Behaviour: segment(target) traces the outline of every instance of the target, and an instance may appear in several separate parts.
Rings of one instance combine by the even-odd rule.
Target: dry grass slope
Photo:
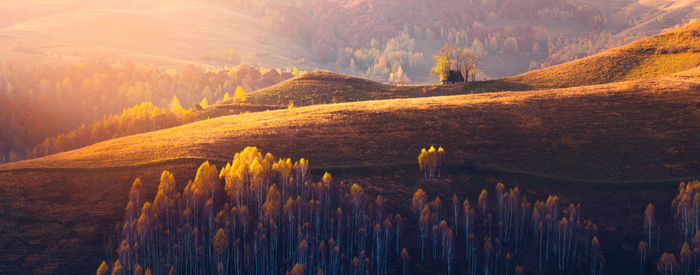
[[[503,78],[502,81],[521,83],[536,89],[548,88],[569,87],[617,82],[622,81],[644,79],[671,74],[700,66],[700,21],[685,26],[677,30],[663,33],[644,39],[582,59],[526,73],[517,76]]]
[[[516,84],[499,81],[484,81],[466,84],[442,85],[400,85],[402,86],[384,84],[360,78],[324,71],[313,71],[298,76],[273,86],[255,91],[249,94],[251,101],[263,104],[278,105],[287,105],[292,102],[297,106],[303,106],[319,104],[387,99],[424,97],[446,95],[452,95],[523,89],[528,87],[521,84]]]
[[[298,106],[333,103],[386,99],[465,94],[502,91],[516,91],[584,86],[634,80],[646,79],[673,74],[700,66],[700,21],[674,31],[664,33],[648,38],[640,40],[625,46],[605,51],[596,55],[567,63],[515,76],[471,83],[464,85],[460,84],[450,85],[414,85],[398,86],[379,83],[359,78],[323,71],[317,71],[304,74],[276,85],[253,92],[249,95],[253,102],[271,105],[287,105],[292,102]]]
[[[598,180],[651,180],[700,175],[696,155],[700,150],[700,126],[700,84],[691,81],[658,79],[564,89],[527,92],[508,92],[468,95],[388,100],[313,106],[221,117],[154,132],[110,140],[80,149],[37,159],[0,166],[2,170],[30,168],[86,168],[142,165],[183,158],[226,160],[246,145],[257,145],[275,154],[309,158],[316,167],[371,166],[414,162],[416,150],[427,144],[438,144],[449,149],[456,162],[468,156],[481,165],[561,177]]]
[[[201,120],[237,114],[253,112],[257,112],[280,109],[283,108],[278,106],[272,105],[263,105],[253,104],[245,102],[241,103],[235,103],[230,99],[228,100],[214,104],[200,110],[196,110],[194,114],[195,114],[196,120]]]
[[[695,67],[695,68],[676,73],[671,75],[670,77],[679,79],[695,81],[700,81],[700,67]]]
[[[697,157],[700,147],[700,83],[685,80],[659,79],[534,92],[511,92],[344,103],[226,116],[153,132],[111,140],[80,149],[38,159],[0,166],[0,232],[4,237],[0,239],[0,270],[10,273],[90,273],[102,259],[102,248],[121,216],[131,181],[141,176],[152,198],[161,171],[167,169],[174,172],[181,187],[205,158],[219,165],[247,145],[256,145],[279,156],[308,157],[314,168],[347,171],[346,180],[363,184],[369,192],[386,196],[393,205],[406,205],[412,193],[419,185],[447,197],[453,190],[463,196],[477,192],[487,182],[493,183],[493,176],[473,178],[471,174],[438,182],[422,182],[409,171],[416,171],[416,151],[428,144],[439,144],[448,149],[448,162],[460,164],[467,155],[478,165],[566,178],[578,178],[619,182],[602,184],[562,180],[530,179],[526,176],[510,177],[505,172],[494,176],[507,183],[519,182],[527,192],[541,197],[552,191],[561,194],[564,201],[581,201],[595,213],[606,213],[595,216],[604,230],[601,236],[607,240],[618,239],[639,225],[631,223],[617,230],[620,221],[638,213],[647,201],[655,201],[658,194],[671,194],[680,178],[697,177],[700,173]],[[649,181],[674,180],[672,184],[636,184],[622,181]],[[375,169],[387,165],[405,167],[407,171],[388,169]],[[611,261],[622,251],[613,250]],[[606,212],[611,206],[620,210]]]

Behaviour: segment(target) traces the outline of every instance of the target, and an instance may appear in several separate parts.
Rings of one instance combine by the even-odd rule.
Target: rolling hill
[[[280,156],[308,158],[315,169],[331,170],[340,179],[363,184],[372,193],[387,195],[394,208],[400,208],[418,186],[433,186],[428,189],[442,195],[443,190],[459,190],[463,196],[496,179],[521,183],[532,194],[560,193],[564,201],[581,201],[598,215],[597,220],[605,231],[600,236],[615,239],[638,226],[634,224],[618,225],[619,218],[636,214],[655,194],[672,193],[678,180],[700,176],[697,154],[700,150],[700,83],[684,80],[656,79],[584,87],[526,92],[509,92],[373,101],[314,106],[225,116],[158,131],[110,140],[79,149],[45,157],[0,166],[0,226],[2,253],[0,268],[10,273],[81,273],[93,270],[105,254],[101,252],[120,218],[129,187],[134,178],[141,177],[146,185],[148,196],[152,196],[161,170],[168,169],[175,173],[181,187],[201,162],[209,159],[220,166],[245,146],[254,145]],[[447,162],[454,167],[455,178],[444,182],[440,187],[418,180],[415,157],[420,148],[432,144],[442,145],[448,150]],[[624,191],[624,195],[648,200],[614,204],[618,211],[605,211]],[[466,157],[486,173],[466,172],[464,162]],[[616,246],[611,248],[613,256],[623,252]],[[672,182],[663,184],[636,182]]]
[[[399,98],[407,98],[503,91],[518,91],[582,86],[652,78],[666,76],[688,70],[700,66],[700,21],[678,29],[634,42],[625,46],[605,51],[593,56],[551,67],[515,76],[475,82],[464,85],[390,85],[325,71],[317,71],[306,73],[273,86],[255,91],[250,94],[251,101],[263,104],[286,106],[291,102],[299,106],[318,104]]]
[[[691,69],[676,73],[671,75],[670,77],[675,78],[681,79],[688,80],[700,81],[700,67],[696,67]]]
[[[131,183],[138,176],[145,182],[146,197],[153,197],[161,170],[172,170],[181,188],[203,160],[210,160],[219,167],[245,146],[257,146],[280,157],[307,158],[316,171],[330,170],[336,179],[363,185],[371,195],[382,194],[389,202],[389,207],[405,214],[412,192],[419,187],[445,198],[454,193],[471,199],[480,189],[499,181],[519,184],[525,193],[540,198],[552,193],[560,194],[563,203],[582,202],[600,225],[600,239],[610,241],[603,247],[611,273],[625,274],[629,269],[637,242],[642,209],[648,201],[668,206],[678,181],[700,177],[700,77],[700,22],[577,61],[512,77],[460,85],[428,85],[394,86],[328,72],[308,73],[248,95],[256,105],[215,104],[198,112],[199,119],[212,118],[176,127],[104,141],[82,148],[32,160],[0,165],[0,271],[15,274],[92,274],[100,261],[115,251],[103,251],[121,219]],[[220,22],[236,21],[234,29],[253,33],[259,20],[217,7],[216,4],[177,4],[152,10],[86,9],[63,14],[47,9],[48,16],[0,29],[0,50],[28,59],[81,58],[79,50],[103,48],[141,59],[154,58],[169,65],[201,58],[189,55],[188,45],[214,50],[231,42],[229,32]],[[100,18],[107,27],[114,18],[149,25],[141,32],[130,33],[125,29],[107,29],[116,36],[152,36],[153,43],[139,44],[132,41],[79,40],[80,47],[60,45],[74,37],[89,37],[95,34],[93,29],[62,26],[56,22],[92,22]],[[447,149],[447,177],[439,180],[423,180],[417,171],[416,157],[422,146],[439,145]],[[261,57],[274,64],[288,64],[292,58],[273,45],[260,51],[273,53]],[[251,40],[235,41],[250,46],[272,38],[271,44],[298,47],[282,37],[271,38],[255,34]],[[204,33],[188,19],[211,15],[212,23]],[[167,31],[168,26],[185,28],[187,44]],[[164,54],[158,43],[179,44]],[[30,39],[38,33],[50,35],[51,39]],[[291,102],[302,108],[282,108]],[[198,39],[201,33],[210,39]]]
[[[560,177],[599,180],[656,180],[700,174],[693,153],[698,152],[697,130],[700,87],[697,82],[666,79],[656,79],[574,88],[526,92],[508,92],[468,95],[373,101],[313,106],[221,117],[154,132],[114,139],[79,149],[37,159],[4,165],[0,169],[75,168],[118,167],[151,164],[167,160],[192,158],[224,161],[246,145],[257,145],[278,155],[305,156],[322,168],[365,165],[372,166],[414,162],[415,148],[429,144],[439,144],[451,149],[455,156],[470,157],[482,165]],[[539,160],[530,158],[534,151],[540,156]]]
[[[696,24],[581,60],[518,76],[462,85],[434,85],[394,86],[327,72],[311,72],[250,94],[250,100],[261,105],[251,105],[253,113],[226,115],[239,107],[227,101],[199,111],[200,118],[221,116],[172,128],[109,140],[75,150],[0,166],[0,248],[0,270],[10,273],[90,273],[110,251],[102,252],[120,219],[131,182],[139,176],[146,184],[147,196],[153,197],[161,170],[172,170],[181,187],[201,162],[208,160],[220,166],[245,146],[253,145],[279,156],[310,159],[313,169],[331,171],[339,179],[363,184],[369,193],[386,195],[392,209],[401,209],[417,186],[446,198],[452,191],[467,196],[498,180],[519,183],[527,193],[541,196],[554,192],[561,195],[563,202],[581,201],[594,213],[601,228],[600,238],[621,242],[605,248],[612,272],[625,273],[632,248],[639,240],[627,233],[640,227],[634,219],[648,201],[668,205],[678,180],[700,177],[700,139],[700,85],[698,81],[697,46],[698,33]],[[448,177],[439,182],[421,180],[416,174],[416,156],[421,147],[434,144],[447,148]],[[541,87],[566,87],[589,82],[598,85],[531,91],[522,91]],[[290,102],[310,106],[277,110],[273,105],[286,105]],[[601,66],[610,70],[592,70],[592,66]],[[669,47],[672,43],[680,46],[675,50]]]
[[[511,77],[502,78],[503,81],[520,83],[536,89],[570,87],[650,78],[671,74],[700,66],[700,22],[695,22],[679,29],[663,33],[617,48],[605,51],[589,57]]]
[[[473,82],[466,85],[457,84],[451,85],[394,85],[384,84],[364,79],[326,71],[311,71],[272,86],[255,91],[249,94],[251,101],[264,104],[285,106],[292,102],[297,106],[373,100],[403,98],[410,98],[475,93],[508,90],[517,90],[527,86],[497,81],[487,81]]]

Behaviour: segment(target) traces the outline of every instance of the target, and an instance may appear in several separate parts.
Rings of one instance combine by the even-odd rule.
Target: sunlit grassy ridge
[[[296,77],[273,86],[255,91],[249,95],[251,101],[267,104],[287,105],[292,102],[297,106],[331,103],[361,101],[378,99],[397,98],[463,93],[463,88],[455,85],[450,87],[440,87],[438,92],[438,85],[426,86],[398,86],[383,84],[369,80],[326,71],[314,71],[312,72],[304,73]]]
[[[255,91],[249,94],[251,101],[266,104],[287,105],[292,102],[297,106],[332,103],[401,98],[409,98],[465,94],[509,90],[517,90],[526,89],[526,85],[495,80],[490,81],[472,82],[468,84],[438,85],[394,85],[384,84],[360,78],[324,71],[316,71],[306,73],[273,86]]]
[[[277,154],[309,158],[319,168],[349,166],[375,166],[414,162],[415,151],[426,144],[438,144],[450,149],[456,163],[468,156],[481,165],[561,177],[603,180],[617,179],[632,180],[648,180],[700,175],[695,153],[700,152],[698,104],[700,100],[700,83],[659,79],[564,89],[527,92],[514,92],[374,101],[312,106],[221,117],[173,128],[107,141],[80,149],[33,160],[5,165],[2,169],[39,168],[85,168],[141,165],[179,158],[226,160],[231,154],[247,145],[255,145]]]
[[[517,76],[503,78],[504,80],[525,84],[533,88],[570,87],[642,79],[675,73],[696,67],[700,65],[700,21],[674,31],[666,32],[585,58],[555,66],[522,74]]]
[[[672,75],[671,76],[671,77],[679,79],[689,80],[700,81],[700,67],[695,67],[695,68],[676,73]]]
[[[323,71],[306,73],[273,86],[250,93],[251,100],[258,103],[285,106],[292,102],[298,106],[318,104],[400,98],[409,98],[444,95],[451,95],[501,91],[515,91],[571,87],[645,79],[672,74],[700,66],[700,21],[674,31],[664,33],[578,60],[515,76],[463,84],[447,85],[410,85],[400,86],[384,84],[359,78]]]

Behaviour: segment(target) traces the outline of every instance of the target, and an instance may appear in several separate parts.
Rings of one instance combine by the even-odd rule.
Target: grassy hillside
[[[651,180],[700,175],[696,155],[700,148],[696,137],[700,135],[698,105],[700,101],[700,83],[667,79],[638,81],[586,87],[532,92],[509,92],[410,99],[402,99],[325,105],[221,117],[154,132],[110,140],[80,149],[33,160],[8,164],[0,169],[45,168],[86,168],[140,165],[181,158],[225,160],[246,145],[257,145],[277,155],[306,156],[318,167],[373,166],[414,162],[416,151],[427,144],[439,144],[449,149],[454,162],[462,162],[465,157],[471,157],[477,164],[552,176],[598,180]]]
[[[63,170],[49,169],[19,172],[0,173],[0,233],[4,236],[0,239],[1,251],[0,268],[4,274],[93,274],[96,268],[94,263],[105,257],[104,247],[113,233],[114,227],[123,216],[124,201],[128,194],[129,183],[137,177],[149,182],[148,195],[153,197],[155,184],[162,169],[170,169],[183,180],[198,166],[194,164],[180,163],[160,163],[157,167],[149,166],[124,168]]]
[[[642,79],[671,74],[700,66],[700,21],[673,31],[663,33],[617,48],[613,49],[585,58],[555,66],[533,71],[512,77],[503,78],[504,81],[510,81],[527,85],[533,88],[546,88],[569,87]]]
[[[210,105],[206,108],[199,110],[194,111],[195,120],[200,120],[244,113],[257,112],[280,109],[283,108],[275,105],[261,105],[253,104],[245,102],[241,103],[235,103],[230,99],[225,101],[218,103]]]
[[[691,69],[676,73],[671,75],[672,78],[676,78],[686,80],[700,81],[700,66]]]
[[[605,51],[597,55],[515,76],[470,83],[466,85],[416,85],[394,86],[329,72],[321,71],[306,73],[273,86],[250,93],[251,100],[258,103],[274,105],[288,105],[291,101],[298,105],[307,105],[385,99],[464,94],[500,91],[515,91],[573,87],[645,79],[669,75],[694,68],[700,65],[700,21],[677,30],[640,40],[625,46]]]
[[[121,217],[131,181],[137,177],[142,177],[149,198],[154,195],[160,172],[165,169],[174,172],[180,189],[191,178],[197,166],[205,159],[212,160],[219,167],[246,145],[255,145],[278,156],[308,157],[313,168],[331,171],[336,179],[362,184],[370,194],[386,196],[391,210],[410,216],[405,210],[415,189],[422,186],[432,195],[450,196],[453,191],[474,201],[479,190],[500,180],[507,184],[517,183],[527,195],[542,198],[551,193],[558,193],[564,203],[581,201],[599,224],[609,271],[625,274],[636,257],[633,248],[640,239],[633,233],[640,228],[642,210],[647,201],[669,206],[678,179],[699,176],[700,128],[700,83],[667,79],[628,82],[586,87],[530,92],[512,92],[375,101],[316,106],[225,116],[158,131],[111,140],[80,149],[38,159],[0,166],[0,232],[4,237],[0,239],[0,269],[10,273],[92,273],[106,253],[103,248]],[[420,147],[436,143],[447,148],[447,161],[452,167],[446,180],[423,181],[417,171],[416,156]],[[461,165],[467,156],[481,169],[472,172]],[[642,184],[636,181],[663,181]]]
[[[8,274],[93,274],[100,262],[116,252],[105,249],[110,238],[118,238],[115,227],[123,217],[125,204],[131,184],[137,176],[143,180],[147,198],[152,198],[155,194],[161,171],[166,169],[174,173],[180,190],[192,178],[201,160],[178,160],[136,167],[92,169],[49,169],[14,171],[0,171],[0,232],[4,235],[0,240],[0,268]],[[636,268],[636,253],[624,247],[635,247],[644,234],[639,229],[642,219],[642,211],[648,202],[669,206],[678,182],[666,182],[649,184],[572,182],[489,170],[471,171],[460,165],[451,168],[444,179],[433,181],[422,179],[416,164],[378,168],[329,169],[335,180],[361,184],[370,197],[380,194],[387,200],[387,210],[409,218],[406,236],[417,236],[412,214],[408,210],[411,196],[417,188],[423,188],[432,196],[448,198],[454,193],[475,202],[481,188],[492,188],[498,180],[509,186],[516,184],[531,199],[545,199],[548,194],[558,194],[563,203],[580,202],[585,206],[586,212],[598,224],[606,260],[606,270],[616,274],[629,274],[631,268]],[[414,274],[435,274],[429,265],[423,266],[417,261],[410,264]],[[417,247],[416,238],[409,237],[405,240],[409,247]],[[317,181],[324,171],[315,170],[314,175]],[[668,250],[678,249],[674,245],[669,244]],[[660,224],[672,221],[659,219]],[[219,169],[224,163],[215,162]]]
[[[384,84],[360,78],[324,71],[313,71],[298,76],[275,85],[252,92],[249,96],[251,101],[264,104],[281,105],[287,105],[291,102],[298,106],[332,103],[401,98],[410,98],[474,93],[509,90],[517,90],[526,88],[526,85],[509,83],[497,80],[476,82],[465,85],[461,84],[447,85],[400,85],[402,86]]]

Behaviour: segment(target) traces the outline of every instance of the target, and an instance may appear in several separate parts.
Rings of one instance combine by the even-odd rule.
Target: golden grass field
[[[509,92],[360,102],[311,106],[300,108],[259,112],[215,118],[159,131],[110,140],[80,149],[32,160],[23,161],[1,166],[2,170],[33,168],[83,168],[116,167],[150,164],[168,160],[193,158],[224,161],[247,145],[257,145],[275,154],[309,158],[316,167],[375,166],[414,162],[415,151],[428,144],[438,144],[448,148],[454,156],[471,157],[480,165],[560,177],[597,180],[656,180],[700,174],[694,154],[698,147],[700,84],[691,81],[655,79],[584,87],[526,92]]]
[[[651,78],[671,74],[700,66],[700,21],[685,26],[677,30],[666,32],[588,57],[559,65],[533,71],[516,76],[503,78],[506,81],[524,84],[536,89],[579,86]]]

